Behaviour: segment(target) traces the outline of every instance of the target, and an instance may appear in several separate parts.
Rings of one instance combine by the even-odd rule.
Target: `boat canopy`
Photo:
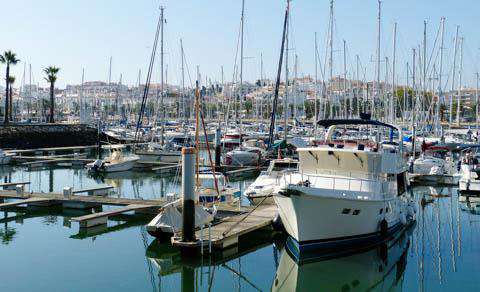
[[[359,119],[333,119],[319,120],[316,125],[322,126],[328,129],[327,134],[325,137],[326,142],[331,138],[333,133],[338,125],[367,125],[383,127],[390,129],[390,141],[393,141],[393,132],[396,130],[398,133],[398,137],[400,152],[403,152],[403,133],[401,128],[393,125],[388,124],[378,121],[367,118],[363,118]]]
[[[316,125],[322,126],[326,128],[336,125],[368,125],[386,127],[394,130],[398,130],[399,129],[395,126],[378,121],[373,120],[361,119],[329,119],[325,120],[319,120]]]

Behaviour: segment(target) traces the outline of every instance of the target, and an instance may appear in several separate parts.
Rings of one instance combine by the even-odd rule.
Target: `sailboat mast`
[[[243,77],[244,55],[244,35],[245,13],[245,0],[242,0],[241,22],[241,33],[240,54],[240,74],[239,95],[239,102],[237,111],[237,116],[239,120],[240,128],[240,132],[242,129],[242,106],[241,106],[243,102]]]
[[[393,52],[392,73],[392,92],[390,96],[390,119],[391,123],[395,123],[396,115],[396,62],[396,54],[397,32],[397,24],[395,21],[394,25],[393,38]]]
[[[443,82],[442,84],[443,64],[444,41],[445,23],[445,17],[441,17],[441,34],[440,55],[440,65],[439,69],[438,86],[438,97],[436,105],[436,114],[435,112],[436,118],[436,135],[440,135],[441,133],[441,128],[440,109],[440,105],[443,92],[442,93],[442,88]]]
[[[83,97],[84,91],[84,76],[85,70],[86,69],[82,68],[82,75],[80,91],[79,98],[79,103],[80,119],[80,123],[85,123],[85,112],[84,105],[85,107],[84,100],[84,95]]]
[[[297,117],[297,104],[298,100],[297,87],[298,69],[298,56],[299,55],[295,54],[295,62],[294,69],[293,89],[293,115],[296,121]]]
[[[372,116],[375,117],[375,98],[380,95],[380,71],[381,45],[381,0],[378,0],[378,21],[377,26],[378,24],[377,41],[377,52],[376,73],[376,82],[375,91],[376,91],[372,96]]]
[[[457,99],[457,106],[456,121],[457,125],[460,125],[460,121],[461,103],[462,85],[463,57],[463,47],[464,39],[462,36],[460,39],[460,62],[459,67],[460,65],[459,74],[458,94]]]
[[[451,94],[449,102],[449,124],[451,125],[453,121],[453,102],[455,87],[456,66],[456,60],[458,45],[459,26],[457,24],[456,31],[455,42],[454,49],[453,62],[452,81]]]
[[[411,113],[412,132],[415,126],[415,110],[417,102],[416,82],[416,51],[414,47],[413,51],[412,66],[412,90],[413,92],[411,109]]]
[[[347,41],[343,40],[343,58],[344,72],[343,89],[344,95],[343,93],[344,105],[344,117],[346,118],[348,117],[347,98],[347,74],[346,55],[346,42]]]
[[[314,56],[315,62],[315,71],[314,90],[314,103],[315,101],[314,108],[314,122],[313,120],[314,126],[314,132],[315,134],[317,129],[318,113],[318,64],[318,53],[317,55],[318,49],[317,36],[317,32],[315,32],[315,45],[314,43],[315,50],[314,54],[316,55]]]
[[[330,2],[330,14],[329,35],[329,78],[328,83],[332,82],[333,76],[333,35],[334,27],[333,29],[334,19],[334,1],[332,0]],[[330,86],[329,96],[330,102],[330,118],[333,118],[333,102],[332,91],[332,87]]]
[[[182,85],[182,91],[181,95],[182,95],[181,99],[182,105],[182,111],[185,125],[187,122],[188,116],[186,111],[185,96],[185,71],[184,56],[183,41],[184,40],[180,39],[181,59],[181,67],[182,81],[181,79]]]
[[[479,74],[478,72],[474,75],[476,75],[476,87],[475,91],[476,101],[476,122],[477,136],[478,138],[479,122]]]
[[[164,9],[166,9],[162,6],[160,7],[161,13],[161,43],[160,64],[161,69],[160,80],[160,87],[161,109],[161,115],[162,119],[161,124],[161,143],[163,146],[164,142],[164,131],[165,117],[164,96],[164,25],[165,21],[164,16]]]
[[[287,140],[288,130],[288,93],[289,71],[288,63],[289,49],[289,21],[290,17],[288,14],[287,19],[286,34],[285,45],[286,43],[285,52],[285,84],[284,105],[283,109],[284,115],[284,138],[285,142]],[[287,9],[290,10],[290,0],[287,0]]]
[[[263,72],[264,68],[263,57],[263,53],[261,53],[260,56],[260,85],[262,88],[263,84]],[[264,96],[261,96],[260,99],[260,118],[262,121],[264,117],[263,114],[263,104]]]
[[[423,43],[423,89],[423,93],[422,100],[424,100],[427,92],[427,21],[424,21]],[[423,107],[422,110],[423,112]]]

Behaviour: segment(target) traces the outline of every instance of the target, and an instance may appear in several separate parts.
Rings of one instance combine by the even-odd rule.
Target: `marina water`
[[[68,218],[78,215],[53,208],[30,209],[16,212],[4,212],[0,226],[0,258],[2,259],[0,289],[4,291],[100,291],[104,290],[127,291],[266,291],[270,290],[287,291],[294,289],[301,291],[390,291],[452,291],[456,290],[473,291],[480,288],[476,276],[480,271],[478,260],[480,253],[480,208],[475,204],[459,203],[456,189],[443,187],[418,187],[413,190],[418,202],[424,197],[424,207],[419,209],[417,223],[385,250],[375,249],[356,254],[339,257],[327,257],[321,260],[297,264],[286,250],[284,237],[266,238],[260,233],[254,243],[234,251],[225,251],[220,255],[189,261],[182,260],[179,252],[167,243],[159,243],[147,234],[144,227],[148,219],[116,219],[100,229],[86,232],[79,231],[78,226],[69,222]],[[60,191],[66,186],[77,188],[92,187],[103,183],[112,185],[118,190],[114,196],[130,198],[159,198],[179,189],[179,182],[173,178],[163,178],[153,173],[133,173],[93,178],[83,169],[61,168],[26,171],[19,168],[8,167],[0,170],[1,178],[15,182],[31,181],[31,191]],[[244,179],[232,183],[243,190],[251,183],[251,179]]]

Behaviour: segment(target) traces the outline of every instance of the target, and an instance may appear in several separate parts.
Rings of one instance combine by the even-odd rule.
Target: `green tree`
[[[6,84],[5,104],[4,119],[4,123],[8,125],[9,119],[9,95],[10,91],[9,88],[10,66],[12,65],[16,65],[20,60],[16,58],[16,54],[9,50],[10,51],[5,51],[3,55],[0,55],[0,63],[5,64],[6,64],[6,76],[5,80]]]
[[[49,66],[43,70],[46,75],[45,80],[50,83],[50,116],[49,121],[50,123],[54,123],[54,91],[55,83],[57,80],[57,75],[60,70],[60,68],[53,66]]]

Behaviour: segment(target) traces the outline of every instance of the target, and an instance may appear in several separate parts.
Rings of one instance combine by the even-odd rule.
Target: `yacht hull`
[[[399,199],[392,199],[383,201],[345,199],[340,197],[308,195],[302,194],[288,196],[278,195],[274,197],[285,229],[292,238],[298,252],[314,249],[343,248],[351,245],[372,243],[384,237],[401,229],[403,225],[400,220],[402,205]],[[387,226],[382,227],[382,220],[387,222]],[[388,205],[388,212],[385,211]]]

